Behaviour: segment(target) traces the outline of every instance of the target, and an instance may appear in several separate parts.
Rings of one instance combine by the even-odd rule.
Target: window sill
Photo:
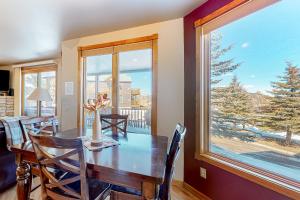
[[[208,154],[196,154],[195,157],[198,160],[203,161],[229,172],[255,183],[281,194],[289,197],[293,199],[300,199],[300,188],[293,186],[272,178],[259,173],[255,172],[244,167],[242,167],[222,159],[218,156],[211,153],[206,153]]]

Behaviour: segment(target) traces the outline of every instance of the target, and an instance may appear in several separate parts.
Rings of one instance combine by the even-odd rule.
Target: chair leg
[[[110,196],[110,200],[116,200],[115,193],[114,191],[111,191]]]
[[[23,161],[22,160],[19,164],[19,165],[16,172],[17,178],[17,195],[18,199],[30,199],[31,183],[32,176],[31,171],[31,167],[27,162]]]

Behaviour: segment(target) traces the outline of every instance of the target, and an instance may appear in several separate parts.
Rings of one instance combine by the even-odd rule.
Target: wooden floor
[[[174,200],[201,200],[193,195],[188,191],[181,186],[177,185],[173,185],[171,193],[171,199]],[[11,188],[2,193],[0,193],[0,200],[15,200],[17,199],[16,192],[16,186],[15,186]],[[31,195],[31,197],[33,200],[37,200],[41,199],[40,192],[40,187],[34,191]]]

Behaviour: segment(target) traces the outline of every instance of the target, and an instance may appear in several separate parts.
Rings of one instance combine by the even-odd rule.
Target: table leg
[[[156,184],[145,182],[143,182],[142,187],[142,195],[143,199],[148,200],[152,200],[157,198],[157,188]]]
[[[17,194],[18,200],[28,200],[30,199],[30,195],[32,179],[31,171],[31,167],[27,162],[23,161],[21,161],[16,171],[17,179]]]

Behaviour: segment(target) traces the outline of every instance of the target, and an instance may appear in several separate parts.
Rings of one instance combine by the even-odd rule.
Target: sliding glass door
[[[84,103],[95,100],[98,93],[107,95],[109,99],[112,99],[112,54],[107,54],[103,55],[90,56],[85,59],[85,86],[84,93],[85,97],[84,99]],[[94,117],[93,113],[88,113],[85,109],[84,111],[85,127],[91,128],[93,123]],[[106,114],[111,113],[112,102],[110,102],[109,108],[102,109],[100,113]]]
[[[98,93],[107,95],[111,101],[109,108],[103,110],[102,113],[118,113],[122,115],[128,115],[128,122],[127,131],[134,133],[151,134],[152,117],[153,86],[153,55],[152,42],[144,42],[142,43],[136,43],[133,45],[123,45],[110,48],[105,48],[104,50],[98,49],[94,52],[90,51],[84,55],[83,63],[84,81],[83,102],[85,103],[95,99]],[[84,128],[91,128],[94,117],[93,114],[89,114],[84,111]]]
[[[151,116],[152,94],[152,49],[142,49],[144,50],[127,51],[119,53],[119,90],[118,94],[119,100],[119,113],[122,114],[128,115],[128,132],[136,132],[149,134],[149,132],[151,129]]]
[[[27,100],[27,99],[29,96],[38,86],[37,87],[38,81],[38,74],[36,73],[27,73],[23,75],[23,106],[22,111],[23,109],[22,115],[29,116],[37,116],[38,114],[37,101],[35,101]]]

